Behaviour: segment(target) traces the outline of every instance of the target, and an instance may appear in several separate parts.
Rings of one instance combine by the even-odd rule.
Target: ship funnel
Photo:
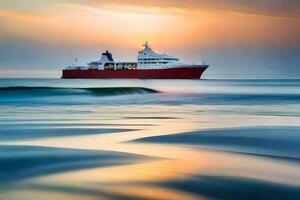
[[[103,63],[110,62],[114,62],[112,55],[109,51],[105,51],[107,52],[102,53],[102,55],[100,59],[100,62]]]

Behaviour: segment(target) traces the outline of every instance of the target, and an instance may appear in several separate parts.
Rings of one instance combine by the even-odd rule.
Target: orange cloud
[[[32,14],[21,12],[14,11],[3,9],[0,8],[0,17],[4,17],[11,18],[15,20],[25,21],[34,22],[39,21],[41,20],[41,16],[37,16]]]
[[[256,15],[274,17],[296,18],[300,18],[300,2],[292,0],[251,0],[247,1],[235,0],[197,0],[184,0],[186,1],[178,0],[120,0],[80,0],[84,4],[97,6],[105,4],[130,5],[149,7],[172,8],[176,8],[192,10],[201,10],[220,11],[224,11],[240,13],[252,15]]]
[[[135,5],[126,0],[125,3],[118,4],[114,0],[113,3],[94,4],[64,3],[55,4],[55,14],[52,7],[49,13],[33,14],[0,9],[0,15],[7,18],[24,22],[27,26],[22,26],[18,23],[10,23],[5,30],[12,32],[7,34],[18,34],[41,42],[80,45],[95,47],[111,47],[136,49],[143,41],[148,39],[155,44],[155,47],[162,51],[166,49],[183,49],[206,48],[235,47],[251,48],[272,47],[295,46],[300,44],[300,20],[281,17],[273,17],[235,12],[214,11],[210,9],[203,9],[199,10],[185,6],[179,7],[176,3],[176,6],[158,5],[155,4],[149,7],[144,5],[139,3]],[[5,27],[4,23],[1,27]]]

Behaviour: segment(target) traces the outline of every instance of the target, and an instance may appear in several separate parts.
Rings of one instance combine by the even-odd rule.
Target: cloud
[[[86,45],[106,45],[120,44],[124,47],[133,48],[144,40],[148,39],[167,48],[183,48],[231,47],[235,46],[251,48],[291,46],[298,46],[300,42],[300,19],[296,19],[283,13],[296,13],[300,6],[293,1],[291,5],[279,0],[265,0],[257,1],[239,0],[225,0],[219,3],[214,0],[188,0],[184,1],[174,0],[146,0],[142,1],[132,0],[79,0],[75,1],[63,0],[49,5],[49,10],[42,13],[18,11],[0,8],[0,16],[19,21],[26,22],[22,24],[3,21],[4,32],[0,33],[0,37],[5,34],[9,36],[14,35],[24,37],[42,42],[58,42]],[[40,36],[48,36],[46,40]]]
[[[130,5],[150,7],[175,8],[194,10],[209,9],[217,11],[225,11],[255,15],[291,18],[300,18],[300,1],[290,0],[221,0],[223,1],[217,0],[160,0],[145,0],[143,1],[137,0],[83,0],[80,2],[90,5],[95,5],[97,6],[109,3],[109,4]]]
[[[113,3],[95,4],[72,3],[71,3],[59,3],[58,6],[61,7],[68,9],[72,9],[75,10],[92,14],[104,15],[111,14],[112,12],[116,15],[118,11],[120,14],[129,13],[135,14],[152,15],[156,15],[168,17],[178,17],[183,14],[186,14],[186,10],[181,8],[165,8],[154,6],[148,6],[129,4],[117,4]]]
[[[4,17],[9,18],[16,20],[31,22],[36,22],[41,20],[41,16],[36,15],[24,12],[14,11],[1,8],[0,9],[0,17]]]

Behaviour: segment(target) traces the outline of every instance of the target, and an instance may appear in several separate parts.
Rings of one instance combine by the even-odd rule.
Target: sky
[[[136,61],[137,51],[141,49],[141,44],[148,40],[154,50],[167,53],[175,56],[188,63],[201,63],[203,54],[206,62],[211,65],[205,74],[204,78],[300,78],[300,1],[296,0],[173,0],[0,0],[0,77],[60,77],[61,69],[74,63],[74,59],[78,57],[80,65],[85,65],[88,61],[98,60],[101,52],[108,50],[112,52],[115,60],[124,61]]]

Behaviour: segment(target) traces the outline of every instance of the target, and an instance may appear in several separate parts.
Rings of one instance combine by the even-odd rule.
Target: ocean
[[[256,199],[267,200],[300,199],[300,80],[135,80],[97,80],[25,79],[0,79],[0,200],[68,200],[123,199],[203,199],[239,200]]]

